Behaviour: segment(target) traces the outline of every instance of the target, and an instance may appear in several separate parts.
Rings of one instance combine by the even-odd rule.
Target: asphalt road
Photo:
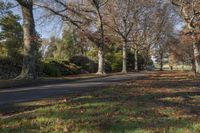
[[[138,73],[129,73],[131,74],[121,75],[117,75],[99,78],[90,79],[86,79],[75,81],[64,83],[55,84],[47,85],[43,85],[35,87],[29,87],[19,88],[1,89],[0,92],[0,106],[3,106],[7,104],[13,104],[15,103],[28,101],[37,100],[44,98],[59,96],[64,96],[68,94],[79,93],[87,91],[91,91],[97,89],[101,89],[102,86],[110,85],[112,84],[116,84],[127,81],[132,80],[146,76],[146,74]]]

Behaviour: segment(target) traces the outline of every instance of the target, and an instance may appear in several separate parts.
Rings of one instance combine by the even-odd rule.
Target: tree
[[[102,11],[104,6],[107,2],[107,0],[86,0],[82,3],[81,1],[69,1],[65,2],[61,0],[51,0],[43,1],[37,0],[40,2],[36,3],[37,6],[47,10],[48,11],[50,11],[50,13],[55,15],[61,17],[63,21],[71,23],[73,25],[92,42],[97,46],[98,50],[98,58],[99,56],[98,63],[98,70],[97,74],[103,74],[105,73],[105,69],[104,64],[105,66],[104,59],[105,52],[104,49],[105,42],[104,39],[104,31],[103,18]],[[48,2],[55,3],[50,5],[49,6]]]
[[[37,39],[37,35],[35,29],[35,24],[33,14],[33,0],[16,0],[20,5],[22,10],[23,22],[24,43],[23,60],[22,70],[20,75],[16,78],[19,79],[35,79],[36,77],[35,63],[36,59]]]
[[[100,38],[98,46],[97,44],[98,48],[98,70],[97,74],[101,74],[99,75],[105,74],[105,64],[104,59],[105,61],[104,57],[105,59],[105,48],[104,50],[105,46],[104,34],[104,30],[103,17],[101,11],[102,5],[103,7],[108,0],[92,0],[90,1],[93,6],[94,4],[95,10],[96,8],[97,24],[97,29],[98,29],[100,33]]]
[[[155,53],[157,60],[157,61],[160,65],[160,69],[162,72],[163,68],[163,62],[167,52],[168,48],[168,44],[173,36],[174,25],[172,21],[170,21],[171,17],[170,7],[169,4],[165,4],[163,7],[159,8],[158,8],[156,16],[157,16],[156,23],[157,26],[155,30],[156,32],[156,38],[154,47]]]
[[[172,55],[173,58],[175,58],[171,61],[173,62],[173,60],[176,60],[176,64],[178,62],[182,63],[182,65],[191,65],[193,67],[193,71],[195,68],[194,64],[193,49],[191,43],[192,45],[192,39],[190,35],[185,34],[181,33],[179,37],[178,35],[178,38],[176,38],[172,39],[170,44],[169,45],[169,51]],[[173,64],[175,63],[171,63]]]
[[[18,22],[20,19],[21,18],[17,15],[15,15],[11,12],[9,12],[1,18],[0,19],[0,25],[1,29],[0,36],[1,40],[6,40],[2,43],[4,44],[7,51],[7,56],[14,58],[18,60],[21,53],[21,51],[23,43],[23,32],[21,24]]]
[[[8,13],[12,13],[13,12],[9,9],[16,7],[17,5],[12,4],[14,3],[8,2],[0,1],[0,18],[1,18],[7,15]]]
[[[127,46],[128,44],[131,31],[134,25],[134,18],[139,11],[139,9],[136,5],[135,3],[138,3],[134,0],[122,0],[124,1],[118,0],[111,0],[107,6],[108,13],[107,14],[107,26],[116,33],[118,34],[118,35],[121,39],[123,43],[122,48],[123,56],[122,71],[123,73],[127,73]]]
[[[42,51],[46,52],[44,54],[44,58],[54,58],[55,57],[55,53],[57,49],[56,44],[57,38],[54,36],[53,36],[49,39],[51,40],[46,41],[48,40],[44,40],[43,45],[45,45],[47,46],[44,46],[44,50]]]
[[[148,7],[147,7],[142,15],[143,16],[141,20],[140,18],[140,21],[138,29],[134,30],[134,31],[133,35],[135,40],[134,41],[133,39],[134,43],[133,47],[134,45],[135,52],[139,51],[142,55],[144,59],[144,68],[147,68],[150,62],[151,65],[151,55],[152,49],[157,40],[156,41],[157,35],[158,37],[157,30],[158,26],[156,22],[155,24],[155,20],[158,18],[155,16],[157,12],[157,8],[156,10],[155,7],[150,7],[152,6]],[[156,7],[159,7],[159,5],[156,5]],[[137,58],[137,57],[138,56],[134,57]]]
[[[177,8],[179,9],[180,14],[182,18],[186,24],[193,41],[192,40],[193,51],[195,67],[195,72],[200,73],[200,52],[198,44],[197,35],[198,32],[200,27],[200,20],[199,22],[200,16],[200,1],[198,0],[171,0],[172,4]]]

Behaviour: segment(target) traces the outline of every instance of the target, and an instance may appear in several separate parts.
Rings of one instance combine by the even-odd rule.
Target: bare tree
[[[157,58],[157,60],[160,65],[160,69],[162,72],[163,68],[163,60],[168,49],[168,44],[173,36],[174,25],[172,20],[171,19],[170,5],[168,4],[166,4],[158,8],[156,15],[156,23],[157,27],[155,29],[156,35],[154,45],[155,54]]]
[[[127,48],[130,36],[131,31],[134,25],[134,21],[135,21],[134,17],[136,17],[139,10],[140,9],[139,4],[140,2],[136,0],[111,0],[107,6],[107,18],[109,22],[107,22],[107,26],[116,33],[118,34],[118,35],[121,39],[123,43],[122,45],[123,59],[122,73],[127,73]],[[135,3],[139,2],[138,3],[138,4]]]
[[[104,61],[105,49],[104,51],[105,46],[104,35],[104,31],[103,16],[101,11],[101,7],[105,5],[105,2],[106,4],[108,0],[90,0],[91,4],[94,5],[97,15],[96,14],[97,18],[97,29],[99,30],[100,34],[100,38],[99,42],[97,46],[98,46],[98,70],[97,74],[105,74]]]
[[[176,6],[178,8],[181,15],[188,28],[191,35],[193,41],[192,41],[194,57],[195,68],[195,72],[200,73],[200,53],[198,44],[197,39],[197,32],[199,31],[200,27],[200,1],[198,0],[171,0],[172,4]]]
[[[84,35],[97,46],[98,50],[98,70],[97,74],[105,74],[105,71],[104,64],[105,66],[104,59],[105,52],[104,47],[105,43],[104,38],[104,29],[103,20],[102,9],[107,2],[109,0],[88,0],[71,2],[70,4],[64,0],[51,0],[43,1],[39,0],[36,4],[37,6],[47,10],[52,14],[61,17],[63,21],[66,21],[70,23],[79,29],[82,34],[83,35]],[[50,2],[54,4],[49,5]]]

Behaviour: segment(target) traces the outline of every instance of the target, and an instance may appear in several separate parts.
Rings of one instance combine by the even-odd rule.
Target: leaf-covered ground
[[[149,73],[148,77],[114,85],[112,85],[98,89],[94,92],[70,95],[60,98],[53,98],[44,100],[18,104],[14,105],[9,105],[8,107],[0,108],[0,132],[23,132],[27,133],[34,132],[77,132],[96,133],[100,132],[125,133],[183,133],[200,133],[200,79],[194,79],[189,73],[173,72],[155,72],[153,73]]]

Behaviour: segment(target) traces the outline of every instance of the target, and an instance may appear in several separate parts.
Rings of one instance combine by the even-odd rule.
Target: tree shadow
[[[75,95],[69,95],[63,98],[62,102],[55,103],[50,105],[33,107],[34,109],[43,108],[34,115],[38,117],[44,117],[47,119],[62,121],[58,124],[61,126],[59,131],[63,131],[64,126],[70,132],[117,132],[121,133],[126,132],[142,131],[143,132],[147,131],[160,132],[172,132],[177,129],[192,130],[193,125],[200,122],[199,114],[200,110],[200,104],[199,100],[200,94],[199,86],[197,86],[199,81],[190,80],[186,80],[183,82],[167,80],[168,76],[163,77],[165,80],[152,80],[153,76],[148,78],[139,79],[120,85],[118,85],[87,93],[82,92]],[[48,131],[54,130],[49,121],[48,121],[43,125],[48,124],[51,128],[48,129]],[[55,126],[57,123],[51,123]],[[11,121],[19,120],[18,118]],[[185,81],[189,82],[185,85]],[[30,112],[29,116],[33,115]],[[32,125],[30,122],[28,126]],[[30,117],[31,120],[34,119]]]

